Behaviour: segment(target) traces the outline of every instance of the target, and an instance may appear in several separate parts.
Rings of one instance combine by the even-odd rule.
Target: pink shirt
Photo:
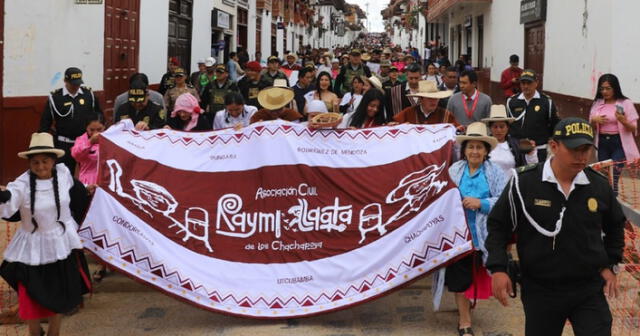
[[[593,111],[592,115],[590,115],[590,119],[596,116],[604,116],[607,118],[607,122],[600,124],[599,129],[599,133],[613,134],[617,134],[619,133],[616,116],[616,104],[597,104],[598,108]]]
[[[611,112],[615,113],[615,105],[622,105],[624,109],[626,119],[631,123],[636,124],[639,117],[632,101],[628,99],[623,100],[619,100],[614,104],[605,104],[603,99],[599,99],[593,103],[590,112],[590,119],[597,115],[605,115],[610,119],[612,124],[615,125],[615,129],[606,124],[596,126],[595,143],[597,147],[598,141],[598,135],[601,133],[615,133],[620,135],[620,137],[626,160],[634,160],[640,158],[640,153],[634,138],[637,133],[637,128],[635,134],[629,131],[615,118],[615,114],[606,114]]]
[[[79,163],[79,179],[84,185],[97,184],[97,165],[99,146],[98,144],[91,144],[87,133],[84,134],[76,138],[75,143],[71,150],[71,155]]]

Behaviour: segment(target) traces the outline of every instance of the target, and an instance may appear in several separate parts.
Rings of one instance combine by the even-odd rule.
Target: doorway
[[[477,19],[477,32],[478,36],[477,55],[477,67],[479,68],[483,68],[484,64],[483,59],[483,55],[484,33],[484,23],[483,16],[478,16]]]
[[[105,0],[104,46],[104,65],[103,63],[104,77],[103,81],[104,89],[104,97],[106,105],[103,107],[107,121],[110,121],[113,113],[112,109],[115,97],[123,92],[127,91],[129,87],[129,76],[137,71],[138,67],[139,27],[139,18],[140,0],[116,1],[118,0]]]
[[[526,69],[533,69],[537,74],[539,82],[538,89],[542,90],[543,79],[545,40],[545,27],[544,23],[537,23],[525,26],[525,50],[524,65]]]
[[[192,18],[193,0],[169,0],[169,19],[168,42],[168,57],[176,57],[179,61],[180,66],[188,72],[190,71],[192,23]]]

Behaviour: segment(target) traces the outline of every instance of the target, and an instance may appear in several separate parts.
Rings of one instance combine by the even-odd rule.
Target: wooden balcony
[[[284,1],[286,0],[273,0],[272,5],[272,16],[275,17],[280,16],[284,16],[285,14],[284,5]]]
[[[264,10],[271,11],[272,9],[272,0],[256,0],[256,8],[259,10]]]
[[[428,14],[427,18],[430,23],[436,20],[449,9],[455,5],[459,4],[468,3],[491,3],[493,0],[428,0]]]

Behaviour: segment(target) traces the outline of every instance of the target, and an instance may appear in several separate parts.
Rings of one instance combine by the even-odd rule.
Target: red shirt
[[[515,68],[509,67],[502,72],[501,77],[501,81],[499,85],[503,90],[505,97],[510,97],[516,93],[520,90],[518,81],[512,82],[513,78],[519,78],[523,71],[523,69],[519,68]]]

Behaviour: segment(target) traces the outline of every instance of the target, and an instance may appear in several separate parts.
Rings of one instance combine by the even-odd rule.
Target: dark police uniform
[[[225,107],[224,102],[224,98],[228,93],[233,92],[239,92],[237,85],[228,78],[223,85],[219,85],[217,81],[213,81],[208,84],[204,91],[202,99],[203,108],[206,109],[208,106],[208,111],[207,115],[209,120],[214,120],[215,115],[217,111],[223,110]]]
[[[401,85],[403,83],[399,80],[393,81],[389,79],[389,80],[383,82],[382,85],[384,90],[390,89],[392,87],[397,85]]]
[[[121,105],[115,113],[114,122],[118,122],[123,119],[131,119],[135,127],[138,122],[143,121],[147,123],[149,129],[158,129],[163,127],[166,125],[167,115],[166,111],[159,105],[152,102],[153,101],[148,100],[147,105],[142,110],[138,111],[135,109],[131,103]]]
[[[603,291],[604,281],[600,273],[605,267],[611,267],[621,261],[624,242],[624,227],[625,217],[607,179],[590,168],[584,169],[574,180],[574,188],[566,198],[550,176],[555,176],[550,166],[551,161],[519,168],[517,175],[511,180],[494,206],[488,218],[488,236],[485,243],[488,253],[487,268],[493,273],[506,271],[508,260],[506,247],[514,234],[517,238],[517,249],[520,260],[522,292],[521,296],[526,319],[526,335],[561,336],[566,320],[570,320],[576,335],[610,335],[612,319]],[[554,232],[560,217],[562,225],[559,232],[555,237],[544,235],[526,217],[524,209],[547,234]],[[522,199],[521,203],[516,186],[516,177]],[[581,123],[591,128],[584,119]]]
[[[340,72],[336,78],[334,85],[334,92],[341,97],[348,92],[350,92],[353,78],[357,76],[364,76],[368,78],[371,77],[371,71],[366,65],[362,64],[358,65],[355,70],[351,64],[348,64],[344,66],[343,65]]]
[[[174,77],[173,72],[169,71],[162,76],[158,90],[158,92],[164,95],[170,88],[174,86]]]
[[[535,141],[536,146],[545,146],[551,136],[552,131],[559,120],[556,107],[551,98],[547,95],[538,93],[536,97],[532,98],[528,105],[522,93],[509,97],[506,104],[509,116],[517,119],[510,126],[509,134],[517,139],[527,138]],[[546,147],[538,147],[538,153],[539,161],[542,162],[546,159],[547,153]]]
[[[78,91],[76,96],[72,97],[65,89],[61,88],[50,92],[46,105],[41,117],[39,132],[52,132],[54,135],[54,142],[56,147],[65,151],[65,155],[58,161],[65,164],[71,172],[75,171],[76,162],[71,155],[70,151],[74,144],[76,138],[86,132],[86,127],[89,120],[94,119],[96,115],[103,115],[98,101],[90,88],[81,86]]]
[[[287,87],[289,87],[289,82],[288,78],[285,73],[280,70],[279,69],[275,75],[271,75],[268,70],[263,70],[263,71],[260,78],[260,82],[259,86],[261,90],[268,87],[272,87],[274,85],[274,81],[277,79],[285,79],[287,83]]]
[[[244,99],[245,104],[253,106],[260,108],[257,98],[258,94],[261,89],[259,80],[255,82],[251,81],[247,76],[245,76],[239,80],[237,84],[238,88]]]

